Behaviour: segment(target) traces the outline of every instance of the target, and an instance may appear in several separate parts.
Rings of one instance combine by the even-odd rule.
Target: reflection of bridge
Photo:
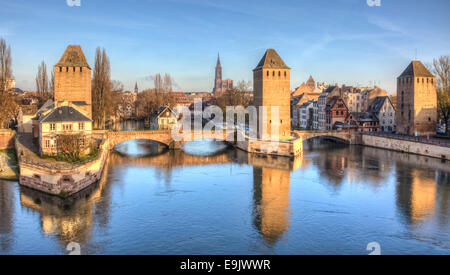
[[[153,166],[166,169],[170,169],[179,167],[194,166],[202,166],[234,163],[247,164],[256,167],[270,168],[289,171],[293,171],[308,166],[309,164],[308,160],[303,159],[302,155],[297,156],[293,159],[289,158],[280,158],[273,156],[262,156],[255,154],[249,154],[246,152],[239,150],[227,150],[211,155],[201,156],[191,155],[179,150],[173,150],[160,154],[137,158],[130,158],[117,153],[111,154],[109,160],[111,165],[118,165],[124,163],[128,164],[131,162],[137,166]]]
[[[170,148],[178,148],[183,144],[190,141],[198,139],[215,139],[227,141],[235,141],[237,137],[236,132],[230,132],[226,130],[214,131],[215,130],[209,131],[195,130],[188,132],[181,132],[177,133],[170,130],[145,130],[141,131],[130,131],[110,132],[106,133],[110,141],[110,145],[111,149],[118,144],[126,141],[139,139],[156,141],[166,145]],[[354,130],[350,131],[293,131],[297,136],[305,140],[317,137],[327,137],[347,142],[353,144],[355,143],[356,132]],[[181,141],[175,141],[174,137],[180,137],[176,139]]]

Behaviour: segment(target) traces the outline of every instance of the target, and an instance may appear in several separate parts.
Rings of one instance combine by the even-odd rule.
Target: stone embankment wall
[[[438,158],[443,159],[450,160],[450,147],[448,146],[434,144],[415,141],[411,141],[398,138],[363,134],[361,137],[361,145],[369,146],[374,147],[397,151]]]
[[[73,166],[68,169],[62,169],[59,167],[52,167],[40,165],[34,160],[29,159],[23,152],[25,149],[18,139],[16,141],[16,150],[18,155],[20,166],[20,184],[44,192],[64,197],[74,194],[84,189],[90,185],[98,181],[101,177],[104,167],[109,155],[109,139],[104,139],[100,145],[100,149],[98,157],[94,160],[81,165]]]
[[[15,132],[11,130],[7,130],[1,129],[0,132],[0,150],[10,149],[14,148],[15,136]]]

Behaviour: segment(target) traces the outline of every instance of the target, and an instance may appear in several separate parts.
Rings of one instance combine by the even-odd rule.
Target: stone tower
[[[75,105],[85,112],[89,118],[92,118],[92,108],[91,85],[91,69],[85,57],[80,45],[69,45],[61,58],[54,68],[55,75],[54,84],[55,88],[54,95],[54,99],[57,104],[57,102],[68,101]]]
[[[285,140],[290,138],[291,127],[290,116],[290,68],[287,66],[274,49],[268,49],[253,72],[254,92],[254,105],[259,110],[258,119],[258,138],[266,140],[277,140],[276,135],[281,140]],[[271,107],[279,107],[279,116],[277,120],[272,120],[271,111]],[[266,115],[262,116],[260,111],[262,106],[267,107]],[[272,125],[278,125],[278,133],[272,133]]]
[[[222,69],[220,61],[220,57],[218,53],[218,55],[217,62],[215,70],[215,84],[213,92],[215,93],[222,92]]]
[[[430,73],[428,69],[419,61],[412,61],[403,73],[397,78],[397,106],[396,115],[397,133],[409,135],[424,135],[436,133],[437,115],[437,104],[436,77]]]

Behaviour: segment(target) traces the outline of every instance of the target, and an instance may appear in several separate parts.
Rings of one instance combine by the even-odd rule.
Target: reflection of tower
[[[217,62],[215,70],[215,84],[213,92],[215,93],[219,93],[222,92],[222,69],[220,61],[220,57],[218,54]]]
[[[412,169],[399,165],[397,168],[397,185],[396,189],[397,195],[397,204],[402,213],[408,221],[409,223],[416,224],[427,218],[431,214],[433,214],[435,210],[436,192],[436,181],[434,172],[421,171]]]
[[[289,224],[289,198],[290,176],[290,171],[269,168],[253,167],[254,185],[254,206],[255,210],[254,223],[265,239],[270,245],[274,245],[288,228]]]
[[[15,197],[13,188],[14,188],[12,183],[4,182],[0,181],[0,251],[6,251],[10,248],[11,242],[9,235],[13,232],[13,223],[14,207],[14,203]]]

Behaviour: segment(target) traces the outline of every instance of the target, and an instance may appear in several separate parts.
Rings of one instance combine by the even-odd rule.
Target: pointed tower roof
[[[278,54],[274,49],[268,49],[265,53],[264,55],[257,66],[254,70],[258,70],[263,68],[282,69],[290,69],[284,62]]]
[[[80,45],[69,45],[66,49],[63,55],[59,61],[56,65],[56,66],[65,67],[88,67],[90,70],[90,67],[85,57]]]
[[[307,82],[308,83],[313,83],[311,82],[315,83],[315,81],[311,75],[310,76]]]
[[[215,66],[220,67],[221,65],[220,60],[220,56],[218,52],[217,65]]]
[[[434,75],[430,73],[430,71],[419,61],[412,61],[402,74],[401,73],[400,77],[434,77]]]

